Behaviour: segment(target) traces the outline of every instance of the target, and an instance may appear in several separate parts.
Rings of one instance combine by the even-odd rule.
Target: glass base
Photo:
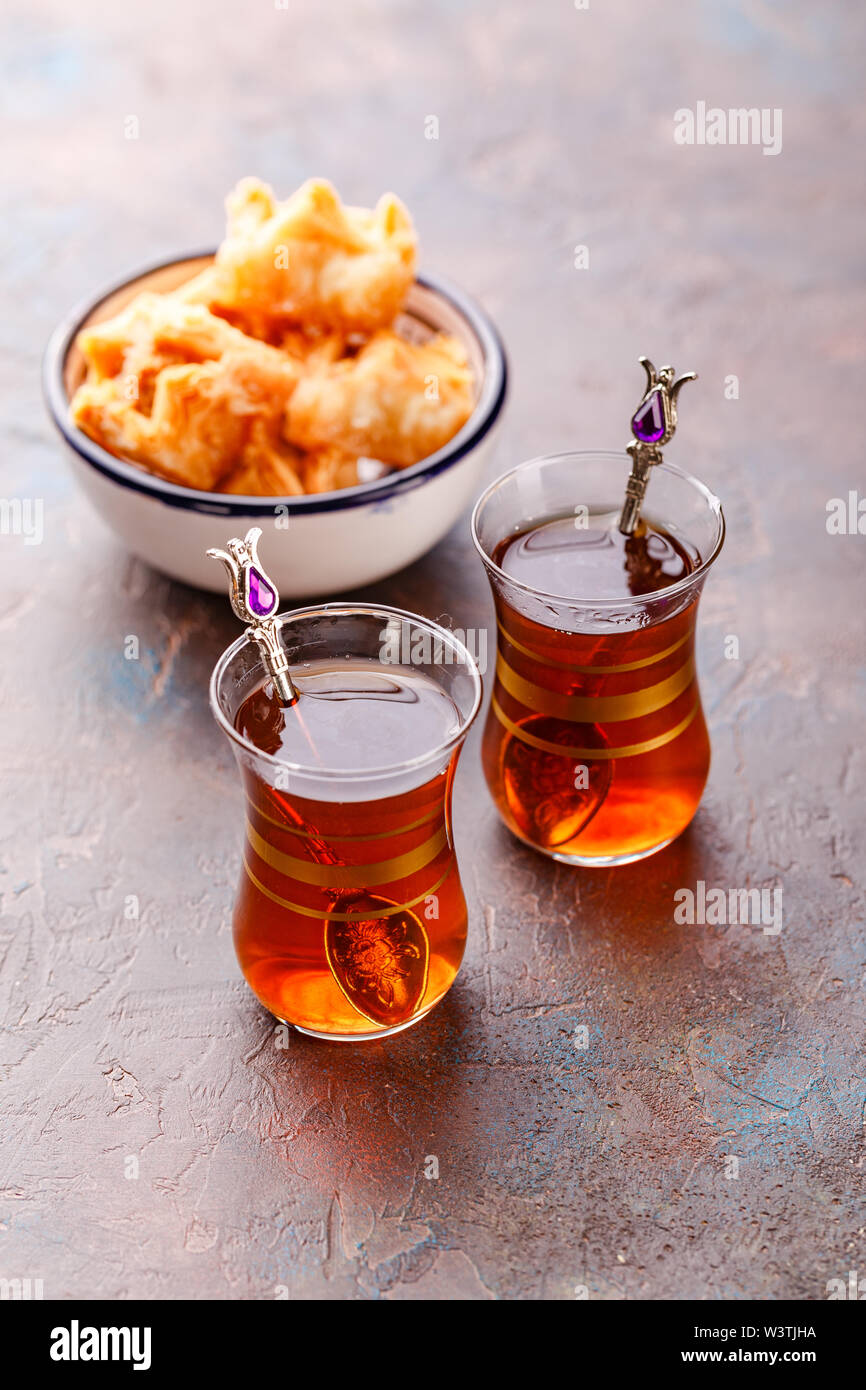
[[[597,856],[586,856],[562,853],[554,849],[540,846],[525,837],[508,825],[507,829],[520,841],[534,851],[557,862],[575,867],[598,868],[610,868],[640,861],[658,853],[672,843],[678,836],[671,836],[655,845],[643,850],[621,855]]]
[[[404,1022],[389,1028],[381,1029],[372,1032],[343,1034],[319,1032],[293,1023],[277,1016],[279,1021],[303,1035],[323,1042],[352,1043],[374,1041],[393,1036],[402,1032],[416,1024],[426,1017],[435,1005],[435,1003]]]

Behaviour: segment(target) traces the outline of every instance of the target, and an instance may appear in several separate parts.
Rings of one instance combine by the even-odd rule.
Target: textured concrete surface
[[[253,1298],[534,1298],[655,1299],[826,1298],[826,1280],[866,1269],[863,1194],[863,536],[827,534],[826,501],[865,487],[860,409],[864,368],[862,196],[864,14],[853,5],[760,0],[643,5],[636,0],[464,4],[155,2],[148,7],[13,1],[5,8],[2,95],[10,124],[2,233],[3,497],[44,499],[44,541],[0,534],[2,681],[0,1276],[43,1278],[46,1297]],[[236,970],[228,925],[240,854],[240,789],[205,702],[210,666],[237,629],[226,603],[177,587],[126,556],[74,491],[38,397],[39,353],[55,320],[78,298],[148,259],[216,240],[225,190],[252,171],[287,191],[312,172],[329,175],[352,202],[394,187],[415,212],[425,261],[477,293],[500,324],[511,356],[512,393],[495,467],[564,447],[621,447],[641,381],[638,353],[698,370],[671,455],[723,495],[730,539],[704,596],[698,657],[715,758],[706,798],[692,829],[659,857],[619,871],[576,872],[553,866],[512,841],[496,819],[480,775],[476,727],[457,778],[456,820],[472,925],[466,964],[447,1002],[418,1029],[380,1045],[338,1049],[294,1038],[285,1052]],[[423,562],[366,594],[473,627],[491,623],[491,603],[463,523]],[[675,144],[673,111],[697,104],[783,109],[783,151]],[[673,893],[696,885],[783,888],[783,930],[675,924]],[[141,658],[124,660],[124,638],[135,634]]]

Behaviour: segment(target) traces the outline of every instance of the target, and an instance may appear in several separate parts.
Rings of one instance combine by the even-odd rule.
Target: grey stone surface
[[[863,536],[827,534],[825,503],[864,485],[859,407],[864,373],[862,195],[864,13],[845,3],[566,3],[205,3],[158,0],[146,7],[11,1],[3,13],[3,95],[13,130],[5,179],[2,496],[44,499],[44,543],[0,535],[2,682],[0,1276],[43,1278],[47,1297],[272,1298],[277,1285],[311,1298],[573,1298],[579,1284],[595,1299],[824,1298],[827,1279],[866,1269],[863,1205]],[[297,1039],[285,1053],[235,967],[229,921],[240,851],[240,799],[234,768],[206,707],[206,678],[236,626],[225,602],[178,587],[128,557],[75,493],[38,396],[38,358],[53,323],[74,301],[149,259],[216,241],[225,191],[248,172],[287,192],[310,173],[326,174],[355,203],[393,187],[414,210],[426,265],[448,274],[485,302],[508,343],[513,385],[495,468],[562,447],[621,447],[640,382],[638,353],[698,370],[672,454],[723,496],[730,536],[703,599],[698,658],[715,759],[705,800],[691,830],[661,855],[619,871],[570,872],[520,847],[499,824],[481,778],[476,727],[457,777],[456,826],[472,924],[466,963],[448,1000],[419,1028],[385,1043],[340,1049]],[[364,594],[474,627],[492,624],[492,605],[464,523],[414,568]],[[783,885],[783,932],[674,925],[673,892],[699,880],[725,887]],[[672,115],[698,103],[782,109],[784,148],[677,146]],[[126,635],[139,636],[141,660],[123,660]],[[739,637],[739,660],[725,659],[727,635]],[[439,1180],[423,1176],[426,1156],[438,1157]],[[439,117],[439,140],[425,139],[427,116]]]

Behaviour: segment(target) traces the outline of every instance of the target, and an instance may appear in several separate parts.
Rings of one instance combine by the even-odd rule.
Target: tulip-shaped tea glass
[[[504,822],[520,839],[555,859],[578,865],[616,865],[639,859],[664,847],[686,827],[698,807],[709,769],[710,749],[695,670],[695,629],[700,591],[724,540],[721,503],[703,484],[666,462],[655,465],[636,535],[622,536],[617,525],[632,461],[625,454],[580,452],[550,456],[522,464],[495,482],[477,501],[471,529],[492,586],[498,625],[496,677],[481,749],[486,779]]]
[[[482,697],[479,672],[467,649],[450,632],[417,616],[390,608],[330,604],[279,615],[280,633],[299,697],[293,706],[280,703],[255,644],[242,637],[218,660],[211,682],[211,705],[218,723],[231,740],[247,798],[244,858],[234,915],[234,942],[243,974],[258,998],[274,1015],[310,1036],[349,1042],[387,1036],[419,1020],[444,996],[456,976],[464,950],[468,917],[452,837],[451,792],[458,756]]]

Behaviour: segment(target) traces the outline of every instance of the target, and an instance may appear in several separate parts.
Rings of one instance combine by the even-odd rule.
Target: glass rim
[[[496,491],[524,469],[565,460],[612,460],[629,463],[626,453],[612,450],[567,450],[539,456],[521,462],[491,482],[478,498],[473,509],[470,524],[472,540],[486,568],[508,585],[532,597],[601,609],[639,609],[655,598],[669,598],[688,591],[711,567],[721,550],[726,534],[725,521],[720,499],[698,478],[675,465],[664,460],[654,467],[679,478],[693,487],[705,499],[709,511],[717,518],[718,534],[711,553],[696,569],[679,581],[654,593],[617,598],[559,594],[537,588],[511,576],[497,564],[487,552],[480,538],[478,526],[482,509]]]
[[[454,634],[433,620],[412,612],[387,605],[333,603],[313,605],[276,614],[281,630],[286,621],[321,615],[374,617],[389,620],[396,618],[423,626],[436,637],[444,639],[459,656],[459,665],[464,666],[471,677],[474,690],[471,708],[465,716],[456,705],[460,725],[452,736],[434,747],[412,758],[363,770],[328,768],[293,762],[266,752],[239,733],[224,713],[217,694],[218,682],[231,662],[251,641],[245,632],[222,652],[215,664],[209,681],[209,702],[216,722],[232,742],[266,763],[312,779],[358,782],[381,779],[417,769],[453,751],[465,738],[480,708],[483,692],[480,669],[468,649]],[[262,674],[268,674],[262,661]]]

